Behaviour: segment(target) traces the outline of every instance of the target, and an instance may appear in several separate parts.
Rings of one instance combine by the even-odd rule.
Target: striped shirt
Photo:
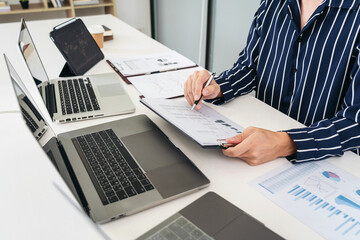
[[[259,8],[255,15],[249,34],[246,46],[232,68],[224,72],[215,79],[220,86],[224,97],[210,101],[216,104],[227,102],[238,96],[243,95],[255,90],[256,97],[289,116],[308,126],[300,129],[285,130],[297,145],[297,153],[287,158],[292,161],[299,162],[324,159],[328,157],[342,155],[344,151],[351,150],[359,154],[360,140],[360,21],[359,0],[324,0],[315,11],[301,31],[300,26],[300,0],[262,0]]]

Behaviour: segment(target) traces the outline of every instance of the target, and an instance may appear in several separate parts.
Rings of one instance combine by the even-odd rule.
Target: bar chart
[[[360,179],[325,161],[294,165],[287,164],[264,175],[249,184],[262,193],[278,205],[310,227],[327,239],[360,239],[360,192],[358,186]]]

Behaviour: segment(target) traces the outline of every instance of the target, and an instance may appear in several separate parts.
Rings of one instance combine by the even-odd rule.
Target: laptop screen
[[[9,74],[12,82],[17,99],[22,113],[25,121],[27,125],[35,137],[36,139],[40,139],[44,134],[48,128],[46,122],[37,107],[34,103],[32,99],[26,92],[24,89],[24,86],[21,86],[21,81],[19,76],[8,59],[4,53],[4,56],[8,69]]]
[[[47,82],[50,80],[49,79],[40,58],[33,41],[31,37],[30,33],[27,27],[24,19],[22,19],[21,22],[21,29],[18,42],[18,45],[31,74],[37,86],[41,85],[43,82]]]

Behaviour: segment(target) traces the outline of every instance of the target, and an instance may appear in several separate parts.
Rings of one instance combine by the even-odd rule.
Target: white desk
[[[0,210],[2,217],[0,220],[0,239],[95,239],[103,239],[103,237],[96,228],[93,222],[82,212],[80,208],[76,209],[75,205],[76,201],[55,168],[40,147],[34,140],[32,135],[24,122],[20,113],[7,113],[5,114],[0,114],[0,128],[1,136],[0,140],[1,148],[1,157],[0,180],[1,191]],[[58,187],[71,199],[67,199],[57,188]]]
[[[68,123],[60,125],[52,124],[56,134],[74,129],[144,113],[148,115],[181,150],[196,164],[211,181],[210,187],[193,194],[172,201],[131,216],[126,217],[100,226],[112,239],[134,239],[160,222],[187,205],[208,191],[213,191],[224,197],[265,224],[271,229],[287,239],[323,239],[319,235],[249,186],[247,182],[285,163],[286,159],[281,159],[256,167],[251,167],[239,160],[224,157],[220,150],[204,150],[163,120],[139,103],[138,94],[134,86],[123,84],[136,105],[136,112],[132,114],[74,123]],[[244,127],[252,125],[273,130],[288,129],[302,125],[251,96],[244,96],[222,106],[212,106],[218,111]],[[103,50],[106,58],[118,55],[125,56],[161,52],[169,49],[113,17],[109,16],[96,16],[83,18],[85,24],[104,24],[112,28],[115,40],[105,43]],[[58,75],[64,63],[63,59],[47,35],[52,27],[64,21],[64,19],[53,20],[29,22],[28,26],[50,77],[54,78]],[[25,66],[19,55],[16,44],[20,23],[14,24],[0,24],[0,34],[7,33],[10,40],[0,38],[0,52],[6,52],[19,74],[25,80],[30,92],[36,93],[37,89],[33,86],[30,75],[25,70]],[[353,153],[346,153],[343,157],[331,159],[331,162],[355,175],[360,176],[360,158]],[[2,149],[8,157],[12,151],[29,150],[28,158],[39,156],[45,157],[35,142],[28,138],[26,142],[34,147],[30,152],[29,147],[22,147]],[[7,89],[12,85],[5,83],[7,71],[2,61],[0,61],[0,86]],[[89,73],[108,72],[113,70],[103,61],[94,67]],[[10,96],[8,109],[11,109],[15,100],[7,90],[1,90],[8,95],[0,95],[2,100]],[[39,104],[42,110],[46,112],[38,94],[34,94],[34,98]],[[18,132],[8,137],[18,139],[22,133]],[[19,164],[27,160],[14,156]],[[15,228],[21,228],[25,221],[18,224]],[[19,123],[10,121],[8,125],[14,125]],[[20,182],[25,189],[27,182]],[[43,228],[47,228],[48,224],[44,223]],[[6,106],[0,106],[6,110]],[[46,118],[50,120],[47,113]]]

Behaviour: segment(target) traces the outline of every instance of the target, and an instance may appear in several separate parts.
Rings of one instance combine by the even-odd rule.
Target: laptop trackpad
[[[109,97],[122,95],[124,94],[124,90],[121,86],[120,84],[107,84],[105,85],[98,85],[97,87],[102,98],[103,97]]]
[[[215,235],[215,239],[231,240],[235,238],[235,239],[258,240],[258,239],[275,240],[284,239],[279,236],[266,227],[261,223],[246,214],[243,214]]]
[[[181,152],[180,150],[176,148],[164,134],[160,132],[161,131],[156,129],[120,138],[136,160],[146,172],[152,170],[184,161],[185,156]]]

